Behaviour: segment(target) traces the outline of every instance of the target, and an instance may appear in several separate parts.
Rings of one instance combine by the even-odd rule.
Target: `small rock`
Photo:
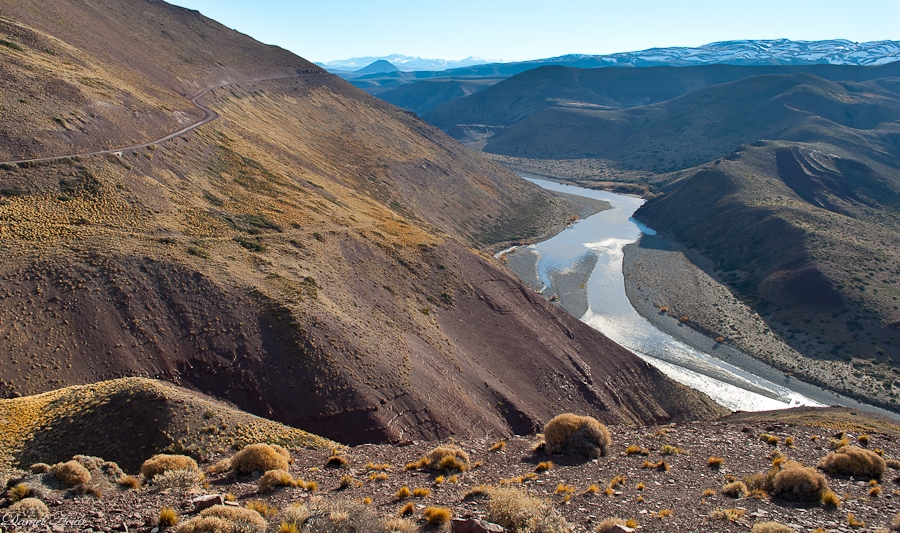
[[[155,527],[151,529],[150,533],[159,533],[160,529],[159,527]]]
[[[238,507],[240,506],[238,502],[232,501],[225,501],[224,504],[225,506]]]
[[[223,505],[225,501],[223,494],[214,494],[210,495],[206,495],[197,497],[191,500],[194,512],[200,512],[216,505]]]
[[[505,531],[503,527],[483,520],[475,519],[466,520],[460,519],[453,519],[451,527],[451,533],[502,533]]]

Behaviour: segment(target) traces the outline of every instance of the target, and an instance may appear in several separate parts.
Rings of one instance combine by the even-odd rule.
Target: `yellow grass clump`
[[[450,509],[442,507],[426,507],[423,511],[423,516],[429,525],[443,525],[449,523],[452,517],[452,513]]]
[[[587,416],[581,416],[570,413],[566,413],[557,416],[547,423],[543,432],[545,442],[544,449],[549,454],[579,455],[594,458],[608,455],[611,438],[608,429],[594,418]]]
[[[875,479],[880,479],[884,472],[886,465],[884,459],[872,451],[853,446],[844,446],[825,456],[819,461],[818,468],[832,475],[836,474],[854,476],[863,476]]]
[[[157,454],[146,460],[141,466],[140,471],[144,478],[148,480],[167,471],[178,470],[187,470],[199,472],[199,468],[196,462],[193,458],[183,455],[177,455]]]
[[[10,515],[22,519],[42,519],[49,516],[49,510],[45,504],[39,499],[30,497],[19,500],[7,509],[5,514],[8,516]]]
[[[272,470],[266,471],[264,475],[259,479],[258,492],[263,493],[272,491],[279,487],[289,487],[294,486],[295,482],[291,475],[286,470],[275,469],[277,470]]]
[[[247,446],[232,457],[231,462],[232,469],[239,474],[244,475],[248,475],[255,471],[265,472],[269,470],[288,470],[290,457],[287,451],[281,446],[258,443]]]
[[[63,463],[58,463],[51,468],[51,471],[56,478],[63,483],[70,486],[82,485],[88,483],[91,479],[91,474],[82,464],[74,460]]]

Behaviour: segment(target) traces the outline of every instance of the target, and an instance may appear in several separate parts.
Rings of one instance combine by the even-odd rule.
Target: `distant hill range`
[[[438,71],[495,62],[494,60],[482,58],[472,57],[460,60],[433,59],[395,54],[375,57],[369,56],[323,62],[319,62],[315,64],[333,72],[354,72],[372,63],[380,61],[386,61],[396,66],[403,71]]]
[[[485,88],[502,80],[529,70],[547,66],[562,66],[582,69],[605,68],[627,68],[664,66],[681,67],[705,65],[770,66],[788,65],[803,67],[813,65],[834,65],[873,66],[891,63],[900,59],[900,41],[882,41],[859,43],[845,40],[795,41],[781,39],[777,40],[749,40],[717,42],[695,48],[680,47],[660,48],[604,55],[573,54],[529,61],[502,63],[488,63],[438,71],[398,72],[386,75],[369,75],[362,77],[339,73],[358,87],[389,102],[414,112],[422,114],[441,103],[463,95],[448,89],[439,84],[481,81],[475,88]],[[420,85],[414,89],[399,90],[399,86]]]

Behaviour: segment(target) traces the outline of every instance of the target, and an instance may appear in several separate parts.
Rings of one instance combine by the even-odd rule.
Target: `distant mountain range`
[[[438,71],[496,62],[497,60],[474,57],[470,57],[462,60],[432,59],[395,54],[386,56],[374,57],[361,57],[317,63],[316,64],[333,72],[341,71],[350,72],[357,71],[377,61],[386,61],[391,63],[401,71]]]
[[[416,70],[411,63],[397,64],[399,71],[361,73],[357,71],[380,58],[362,58],[342,71],[325,66],[359,88],[391,103],[420,114],[451,99],[467,95],[470,91],[459,91],[458,84],[463,83],[476,92],[515,75],[544,66],[563,66],[581,69],[652,67],[656,66],[687,67],[714,64],[744,66],[783,66],[806,67],[816,65],[877,66],[900,60],[900,41],[882,41],[859,43],[846,40],[798,41],[780,40],[748,40],[716,42],[695,48],[680,47],[660,48],[604,55],[573,54],[550,58],[508,63],[486,62],[442,70]],[[452,87],[443,87],[448,81]],[[363,60],[373,60],[363,64]]]

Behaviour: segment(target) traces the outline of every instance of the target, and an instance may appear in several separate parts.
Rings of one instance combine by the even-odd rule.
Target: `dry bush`
[[[179,516],[175,509],[168,507],[163,507],[160,511],[158,517],[158,524],[160,528],[167,528],[175,526],[179,520]]]
[[[199,470],[183,469],[178,470],[167,470],[154,476],[151,480],[152,486],[159,490],[171,489],[187,491],[202,486],[203,482],[203,475]]]
[[[431,490],[426,488],[415,488],[413,491],[413,496],[417,498],[424,498],[428,497],[431,493]]]
[[[489,499],[486,519],[512,531],[527,531],[531,533],[558,533],[570,531],[571,526],[559,512],[547,501],[532,497],[522,490],[515,488],[498,488],[489,490]]]
[[[176,528],[175,533],[236,533],[234,525],[232,522],[216,517],[204,517],[200,516],[183,523]]]
[[[349,460],[340,453],[338,449],[333,449],[332,454],[327,461],[325,466],[329,468],[349,468]]]
[[[900,470],[900,461],[899,461],[895,459],[886,459],[885,462],[886,467],[895,470]]]
[[[828,506],[839,507],[841,504],[841,500],[832,490],[827,490],[823,492],[821,500],[824,505]]]
[[[286,523],[294,525],[299,529],[305,520],[310,516],[310,512],[307,506],[303,503],[295,502],[282,509],[281,513],[282,523]]]
[[[433,470],[444,471],[453,471],[464,472],[469,469],[470,463],[468,454],[463,450],[455,446],[438,446],[429,452],[426,457],[428,467]]]
[[[407,498],[412,494],[410,490],[407,486],[403,486],[396,492],[395,497],[397,500],[401,500]]]
[[[554,464],[550,461],[545,461],[537,464],[534,470],[536,472],[544,472],[549,470],[553,468]]]
[[[626,452],[625,450],[626,455],[636,455],[641,454],[642,450],[643,449],[639,446],[632,445],[627,447]],[[606,519],[609,520],[619,520],[617,519]],[[601,522],[602,526],[603,522]]]
[[[326,533],[351,532],[362,533],[383,533],[389,531],[407,532],[408,525],[399,523],[395,518],[380,517],[375,511],[365,504],[343,501],[326,501],[320,498],[313,498],[309,504],[309,516],[305,521],[303,531]],[[402,529],[388,529],[389,525],[393,528],[398,527]]]
[[[266,521],[260,513],[250,509],[220,505],[216,505],[201,512],[201,518],[217,518],[225,521],[229,523],[232,531],[236,532],[239,531],[249,533],[264,533],[267,525]]]
[[[721,509],[717,508],[714,512],[709,515],[711,519],[723,521],[727,520],[731,522],[735,522],[745,515],[747,510],[743,509]]]
[[[840,474],[859,477],[863,476],[875,479],[880,479],[884,472],[886,464],[883,458],[872,451],[853,446],[844,446],[822,458],[817,467],[829,474]]]
[[[439,507],[426,507],[423,511],[423,515],[428,525],[443,525],[449,523],[452,517],[452,513],[449,508]]]
[[[9,498],[12,502],[16,502],[21,500],[27,498],[34,496],[35,492],[33,488],[24,483],[19,483],[10,489],[9,494]]]
[[[6,510],[6,514],[16,516],[17,518],[32,519],[41,519],[49,516],[49,511],[46,505],[39,499],[30,497],[21,499],[15,503]]]
[[[77,461],[93,473],[98,472],[104,475],[112,481],[116,480],[124,475],[124,472],[117,463],[111,461],[107,461],[102,458],[98,457],[82,455],[75,455],[72,460]]]
[[[722,491],[721,489],[722,494],[734,498],[740,498],[746,496],[749,491],[747,486],[744,482],[740,481],[736,481],[727,484],[723,486]]]
[[[43,474],[49,472],[51,468],[49,464],[43,463],[35,463],[30,466],[29,470],[34,474]]]
[[[794,530],[788,526],[775,522],[762,522],[754,524],[751,530],[751,533],[794,533]]]
[[[707,463],[708,467],[713,468],[721,468],[725,462],[724,458],[719,457],[715,456],[710,456]]]
[[[265,472],[271,470],[283,470],[287,471],[289,467],[289,455],[285,449],[279,446],[259,443],[247,446],[240,451],[231,458],[231,467],[239,474],[244,475],[248,475],[255,471]]]
[[[213,465],[208,468],[206,472],[209,474],[216,475],[225,473],[231,470],[231,458],[226,458],[219,461]]]
[[[130,475],[125,475],[117,479],[117,484],[125,489],[138,490],[141,486],[141,481],[138,477]]]
[[[384,521],[381,527],[381,533],[412,533],[418,529],[415,522],[409,519],[394,517],[387,517]]]
[[[80,462],[73,460],[63,463],[58,463],[51,468],[51,471],[57,479],[66,485],[70,486],[83,485],[89,482],[92,476],[88,470]]]
[[[356,479],[351,475],[343,475],[340,480],[339,488],[342,490],[362,485],[361,482],[356,481]]]
[[[196,462],[193,458],[182,455],[176,455],[158,454],[153,456],[142,464],[140,471],[144,478],[148,480],[153,478],[168,471],[186,470],[199,473],[199,468]]]
[[[274,490],[279,487],[289,486],[288,487],[294,486],[294,480],[288,472],[284,470],[269,470],[260,478],[258,486],[258,492],[263,493]]]
[[[550,454],[556,454],[577,455],[594,458],[608,455],[609,448],[611,441],[610,434],[607,428],[592,417],[565,413],[557,416],[547,423],[543,432],[545,443],[544,450]]]
[[[246,508],[256,512],[264,518],[268,519],[278,514],[279,512],[278,508],[260,500],[251,500],[246,503]]]
[[[617,518],[607,518],[600,522],[594,529],[594,533],[606,533],[616,525],[625,526],[627,521]]]
[[[413,514],[415,510],[415,505],[411,502],[407,502],[397,513],[401,516],[409,516]]]
[[[781,470],[774,476],[772,494],[779,498],[796,501],[819,502],[828,488],[826,478],[814,468],[806,467],[794,462],[787,462]]]
[[[488,450],[492,452],[502,451],[505,447],[507,443],[505,442],[507,441],[500,441],[496,443]]]
[[[847,514],[847,524],[852,528],[860,528],[865,527],[865,522],[856,519],[856,518],[853,512]]]
[[[406,464],[404,468],[406,470],[415,470],[422,469],[428,466],[429,462],[426,457],[422,457],[416,461],[412,462]]]

